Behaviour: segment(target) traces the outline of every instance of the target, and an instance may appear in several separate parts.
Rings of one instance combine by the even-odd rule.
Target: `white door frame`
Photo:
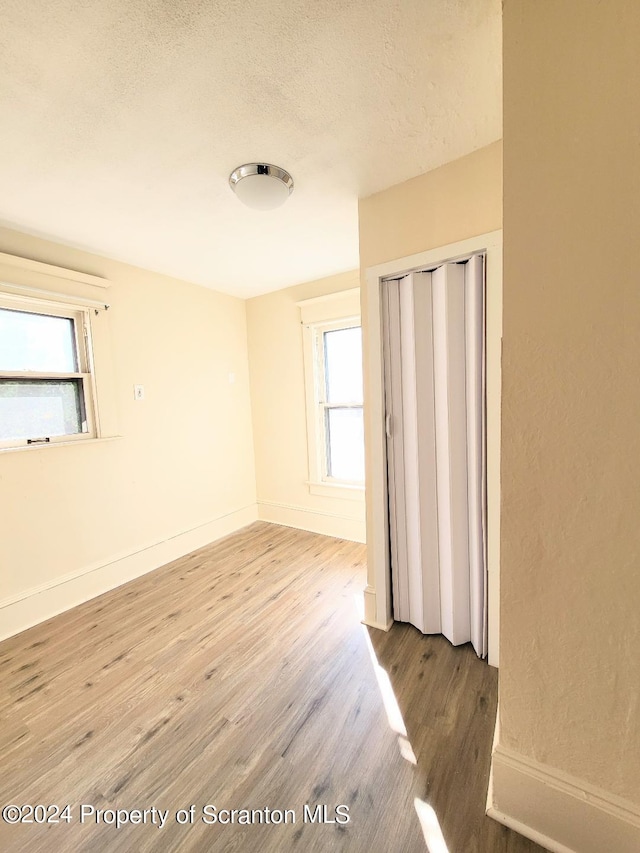
[[[389,559],[389,532],[384,395],[384,377],[381,296],[383,279],[401,276],[481,252],[486,252],[486,381],[487,489],[488,645],[488,662],[497,667],[499,659],[500,519],[500,448],[501,402],[502,296],[502,229],[489,233],[368,268],[365,272],[366,302],[366,333],[364,343],[367,387],[365,401],[365,415],[367,450],[367,532],[368,582],[364,596],[364,623],[387,631],[393,622],[391,602],[391,577]]]

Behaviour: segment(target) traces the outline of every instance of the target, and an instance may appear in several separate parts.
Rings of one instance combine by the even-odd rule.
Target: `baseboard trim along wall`
[[[363,600],[364,598],[364,616],[362,621],[366,625],[386,632],[389,631],[394,622],[393,618],[389,619],[386,623],[379,621],[376,616],[377,612],[377,597],[376,590],[368,584],[364,591]]]
[[[49,582],[22,592],[0,602],[0,640],[5,639],[57,615],[236,531],[258,519],[257,504],[251,504],[159,542],[148,545],[133,552],[115,555],[107,562],[90,565],[79,571],[54,579]]]
[[[362,543],[366,542],[366,524],[364,518],[360,520],[342,516],[338,514],[325,511],[311,510],[302,507],[259,499],[258,504],[258,519],[286,526],[334,537]]]
[[[491,817],[538,843],[554,853],[601,853],[606,850],[621,853],[637,853],[640,849],[640,807],[552,767],[538,763],[498,744],[494,751],[492,761],[492,778],[487,813]]]

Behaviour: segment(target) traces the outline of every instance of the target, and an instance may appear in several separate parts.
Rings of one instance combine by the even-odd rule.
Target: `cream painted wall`
[[[359,206],[360,267],[363,277],[368,267],[459,241],[469,237],[499,229],[502,225],[502,145],[499,141],[473,153],[413,179],[361,200]]]
[[[237,527],[255,518],[255,485],[244,301],[196,286],[4,229],[0,231],[0,251],[107,277],[113,282],[108,292],[110,326],[120,440],[0,453],[0,516],[3,524],[0,542],[0,606],[91,568],[84,597],[103,590],[110,570],[98,571],[101,566],[199,527],[211,535],[211,523],[221,519],[223,533],[237,521]],[[133,400],[133,383],[145,385],[146,399],[140,403]],[[65,609],[65,596],[55,607]],[[0,608],[0,622],[8,615]],[[45,607],[39,618],[50,615]],[[195,547],[193,537],[185,545]],[[236,374],[232,385],[228,373]]]
[[[348,500],[310,494],[307,482],[309,478],[307,445],[305,389],[300,308],[296,303],[302,300],[359,287],[358,271],[353,271],[256,297],[247,301],[247,319],[258,502],[260,518],[364,542],[364,500]]]
[[[371,397],[369,370],[369,337],[367,327],[367,270],[371,267],[500,229],[502,225],[502,149],[500,141],[416,178],[360,201],[359,208],[360,229],[361,297],[363,323],[365,374],[365,401]],[[384,627],[380,614],[385,610],[384,603],[376,602],[376,588],[374,548],[382,546],[375,542],[379,522],[375,517],[374,502],[369,482],[367,489],[368,588],[365,598],[365,613],[368,623]],[[372,450],[376,433],[375,412],[365,404],[365,430],[367,470],[373,470]]]
[[[502,465],[502,610],[500,703],[501,745],[526,759],[535,760],[640,805],[640,288],[638,270],[638,238],[640,223],[640,7],[635,0],[614,0],[606,4],[567,1],[551,3],[526,2],[504,4],[504,319]],[[610,838],[606,850],[640,849],[618,845]]]

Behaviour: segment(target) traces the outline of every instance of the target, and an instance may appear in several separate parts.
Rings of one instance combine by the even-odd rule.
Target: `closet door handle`
[[[391,428],[391,415],[389,412],[386,416],[385,421],[385,429],[387,438],[391,438],[392,437]]]

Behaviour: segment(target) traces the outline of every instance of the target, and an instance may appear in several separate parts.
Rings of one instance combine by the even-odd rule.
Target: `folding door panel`
[[[385,386],[392,579],[395,619],[410,622],[425,633],[438,633],[440,629],[439,583],[436,496],[431,319],[431,273],[417,273],[385,284],[383,304],[385,358]]]
[[[484,256],[472,256],[465,265],[465,320],[467,440],[468,504],[471,641],[478,655],[485,658],[487,651],[486,517],[485,394],[484,352],[485,342],[484,283]]]
[[[393,616],[396,621],[409,621],[410,616],[407,547],[407,530],[404,474],[405,470],[403,437],[402,396],[402,366],[400,354],[400,311],[399,280],[385,282],[382,294],[383,339],[385,378],[385,397],[390,545],[390,560],[392,571]]]
[[[446,264],[432,273],[433,285],[434,384],[435,394],[436,448],[436,466],[440,568],[440,595],[442,632],[455,646],[470,641],[468,526],[466,434],[465,331],[464,265],[460,264]]]
[[[433,344],[432,273],[422,272],[412,274],[413,310],[414,370],[415,380],[414,384],[416,424],[416,457],[411,468],[411,476],[417,481],[414,490],[417,501],[416,511],[420,542],[419,567],[422,579],[416,593],[421,597],[420,606],[422,617],[420,624],[413,622],[425,633],[441,633],[440,581],[436,462],[436,449]]]

